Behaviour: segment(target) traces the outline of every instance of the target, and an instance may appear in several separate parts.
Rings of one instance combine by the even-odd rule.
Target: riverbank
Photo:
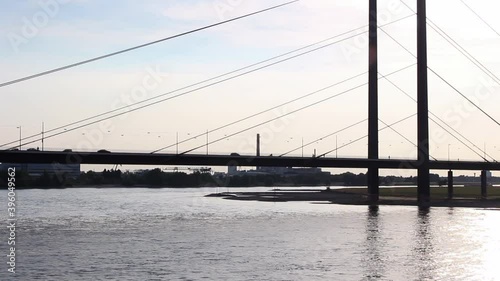
[[[310,189],[292,190],[276,189],[265,192],[226,192],[210,194],[206,197],[218,197],[229,200],[244,200],[274,202],[305,201],[316,202],[328,202],[333,204],[354,205],[373,205],[368,199],[367,188],[343,188],[341,189]],[[459,207],[500,209],[500,188],[489,188],[489,197],[486,199],[480,199],[480,187],[459,187],[455,189],[455,197],[452,199],[447,199],[447,188],[431,188],[431,200],[427,206],[434,207]],[[405,187],[401,188],[396,187],[392,188],[381,188],[379,201],[376,205],[386,205],[419,206],[418,202],[416,198],[417,192],[416,187]]]

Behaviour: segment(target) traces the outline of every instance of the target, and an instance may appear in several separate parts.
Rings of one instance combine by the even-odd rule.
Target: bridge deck
[[[416,169],[419,163],[415,160],[393,159],[336,158],[290,157],[266,156],[244,156],[216,155],[186,154],[182,155],[172,154],[128,153],[70,152],[44,151],[0,151],[0,162],[5,163],[49,163],[72,164],[113,164],[146,165],[177,165],[240,166],[314,167],[335,168],[367,168],[396,169]],[[449,161],[430,161],[430,169],[443,170],[500,170],[500,162]]]

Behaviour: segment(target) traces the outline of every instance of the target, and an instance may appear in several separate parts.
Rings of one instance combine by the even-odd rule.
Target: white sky
[[[18,140],[20,124],[23,136],[39,133],[43,121],[47,130],[107,111],[128,102],[156,96],[362,26],[368,23],[368,1],[326,0],[303,0],[292,5],[104,60],[10,86],[0,88],[1,99],[0,144]],[[278,4],[284,1],[230,0],[204,1],[136,1],[47,0],[43,1],[4,1],[0,12],[1,54],[0,83],[150,41]],[[97,124],[45,140],[45,149],[86,148],[93,151],[103,148],[113,151],[151,151],[175,143],[177,132],[181,140],[280,104],[360,73],[367,71],[367,35],[362,35],[295,59],[111,120],[110,130]],[[280,121],[253,129],[209,146],[210,152],[231,153],[254,153],[255,133],[262,133],[262,153],[276,155],[300,146],[303,137],[305,144],[367,117],[367,86],[286,117],[286,122]],[[496,75],[500,70],[500,37],[487,27],[458,0],[428,0],[428,16]],[[476,110],[466,110],[460,116],[461,108],[471,108],[460,96],[435,76],[429,72],[429,109],[482,148],[486,144],[487,152],[496,159],[500,159],[500,127]],[[479,97],[479,104],[493,117],[500,119],[497,109],[500,100],[499,85],[491,82],[487,83],[490,93],[483,85],[489,78],[429,28],[429,65],[470,98]],[[210,134],[209,139],[214,140],[328,97],[367,81],[367,75],[241,123]],[[380,80],[380,118],[387,123],[393,123],[416,112],[416,104],[384,80]],[[431,154],[438,159],[450,159],[481,160],[478,156],[448,134],[436,138],[441,130],[431,122]],[[415,59],[379,30],[379,72],[386,74],[415,63]],[[416,148],[391,130],[380,132],[380,158],[416,158]],[[416,16],[383,28],[416,55]],[[413,14],[398,0],[379,0],[379,19],[382,24]],[[500,31],[500,20],[496,14],[500,5],[491,0],[466,1],[496,29]],[[389,78],[412,96],[416,98],[416,65]],[[152,69],[157,69],[161,74],[157,84],[141,96],[131,96]],[[367,139],[338,151],[339,157],[367,157]],[[364,123],[337,135],[339,145],[365,135],[368,126]],[[311,155],[314,149],[320,154],[335,148],[335,137],[330,137],[305,148],[305,155]],[[416,117],[394,127],[416,143]],[[205,143],[205,136],[178,146],[183,151]],[[405,1],[414,9],[416,1]],[[38,142],[24,148],[42,146]],[[164,152],[175,152],[174,146]],[[196,151],[204,153],[205,147]],[[356,33],[349,33],[338,40]]]

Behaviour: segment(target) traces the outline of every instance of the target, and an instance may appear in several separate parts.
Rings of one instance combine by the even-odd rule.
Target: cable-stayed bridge
[[[230,72],[136,103],[133,109],[126,107],[116,109],[45,131],[40,135],[32,135],[19,140],[18,150],[14,150],[17,140],[1,145],[11,149],[0,151],[0,161],[12,163],[55,163],[164,165],[265,166],[327,167],[346,168],[367,168],[369,192],[373,201],[377,201],[379,192],[379,169],[418,169],[418,191],[419,201],[424,202],[428,201],[430,196],[429,169],[450,170],[449,179],[453,178],[452,170],[480,170],[484,195],[486,195],[486,170],[500,170],[500,163],[458,131],[449,125],[428,109],[428,71],[436,76],[489,118],[500,126],[499,122],[450,83],[437,71],[427,66],[427,27],[431,28],[481,70],[495,81],[500,82],[495,75],[436,24],[426,17],[426,0],[417,0],[417,12],[407,5],[413,14],[383,25],[378,24],[376,0],[369,0],[369,50],[368,57],[369,67],[367,71],[267,109],[207,131],[207,154],[192,154],[206,145],[202,145],[173,154],[164,154],[160,152],[179,144],[174,144],[154,150],[150,153],[130,153],[69,151],[65,152],[47,151],[26,151],[20,150],[23,146],[50,138],[135,111],[197,91],[307,54],[341,42],[363,33],[359,28],[350,31]],[[208,153],[208,146],[225,138],[237,135],[277,119],[290,115],[361,88],[368,85],[368,118],[355,122],[351,125],[321,138],[326,138],[355,126],[368,123],[368,134],[349,143],[368,137],[368,158],[331,158],[326,156],[330,153],[337,151],[338,147],[324,153],[310,157],[293,157],[288,155],[295,150],[276,156],[213,155]],[[380,73],[378,66],[378,31],[381,31],[417,60],[418,78],[418,97],[414,99],[394,82],[391,76],[414,66],[414,63],[389,73]],[[366,74],[369,76],[368,82],[360,84],[341,92],[260,123],[235,132],[223,138],[208,141],[208,134],[265,113],[284,105],[306,98]],[[429,122],[434,122],[485,161],[438,161],[429,154]],[[378,84],[380,80],[386,81],[417,103],[418,112],[391,124],[386,123],[379,118]],[[414,160],[398,159],[379,159],[379,132],[383,130],[392,130],[416,147],[418,158]],[[414,54],[386,31],[383,27],[417,15],[417,54]],[[205,27],[98,57],[29,76],[1,83],[0,87],[4,87],[61,71],[84,64],[172,39],[215,26],[211,25]],[[394,129],[394,125],[416,116],[418,120],[418,142],[414,143]],[[297,1],[293,1],[220,23],[222,24],[292,4]],[[338,39],[343,35],[357,31],[355,35]],[[191,138],[202,137],[206,134],[201,133]],[[385,126],[379,128],[379,122]]]

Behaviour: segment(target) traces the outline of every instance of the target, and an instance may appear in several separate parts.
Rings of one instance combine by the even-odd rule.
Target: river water
[[[9,233],[6,226],[0,229],[0,280],[500,280],[500,211],[458,208],[432,208],[426,211],[413,207],[382,206],[377,210],[362,206],[348,206],[302,202],[261,202],[235,201],[202,197],[217,189],[165,189],[115,188],[101,189],[88,188],[56,190],[17,190],[16,275],[7,272],[7,241]],[[0,219],[7,225],[7,194],[4,189],[0,194],[3,205]],[[267,190],[267,188],[253,188],[248,190]]]

